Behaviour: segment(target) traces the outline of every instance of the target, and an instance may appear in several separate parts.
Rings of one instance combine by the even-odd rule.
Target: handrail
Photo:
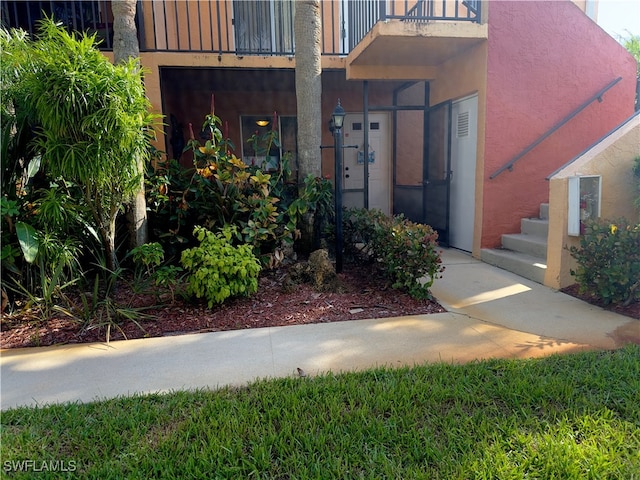
[[[618,77],[603,88],[574,110],[560,121],[553,126],[539,138],[523,150],[510,161],[506,163],[492,174],[490,175],[489,179],[493,179],[506,170],[512,171],[514,164],[561,127],[572,119],[594,101],[602,102],[602,95],[620,81],[623,77]]]

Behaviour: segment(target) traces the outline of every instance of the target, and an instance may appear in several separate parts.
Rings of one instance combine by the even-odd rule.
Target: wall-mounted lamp
[[[270,124],[268,120],[258,120],[257,122],[256,120],[256,125],[260,126],[261,127],[265,127]]]

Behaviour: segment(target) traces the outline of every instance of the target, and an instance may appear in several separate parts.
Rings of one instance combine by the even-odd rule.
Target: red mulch
[[[368,265],[353,265],[347,264],[339,277],[345,293],[321,293],[314,291],[310,285],[300,285],[291,291],[284,291],[281,285],[287,270],[281,269],[266,272],[260,277],[258,292],[251,297],[233,299],[211,309],[207,308],[206,302],[186,301],[177,296],[174,302],[144,311],[154,318],[139,321],[141,328],[130,321],[124,322],[119,326],[124,332],[112,327],[109,340],[124,339],[123,333],[129,339],[240,329],[391,317],[415,314],[431,314],[445,311],[436,301],[416,300],[408,295],[392,288]],[[47,320],[34,319],[36,313],[14,312],[1,316],[0,348],[12,348],[95,342],[104,342],[106,338],[106,328],[85,329],[77,320],[57,313]],[[158,303],[153,295],[134,295],[123,283],[119,288],[117,299],[120,304],[138,307],[151,306]]]
[[[618,305],[605,305],[600,299],[589,293],[579,293],[579,284],[575,284],[560,290],[563,291],[562,292],[580,299],[584,301],[610,311],[636,319],[640,319],[640,301],[637,301],[627,306]]]

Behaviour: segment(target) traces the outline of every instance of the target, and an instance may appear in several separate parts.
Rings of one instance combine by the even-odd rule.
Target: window
[[[294,28],[293,24],[295,12],[295,0],[234,0],[233,4],[234,12],[234,24],[236,47],[236,52],[246,54],[294,54]]]
[[[273,130],[273,114],[263,115],[241,115],[242,157],[245,164],[259,167],[267,171],[277,169],[283,156],[287,157],[290,168],[295,169],[297,154],[297,122],[295,116],[278,116],[277,120],[275,142],[270,134]]]

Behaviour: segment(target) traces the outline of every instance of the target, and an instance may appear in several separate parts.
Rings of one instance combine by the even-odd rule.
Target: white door
[[[449,243],[451,247],[471,252],[473,247],[474,220],[475,214],[475,184],[477,140],[477,119],[478,99],[476,95],[452,103],[452,120],[453,132],[451,144],[451,168],[452,174],[450,182],[450,219],[449,226],[450,230]]]
[[[388,215],[391,211],[391,173],[389,127],[389,118],[387,113],[369,113],[369,161],[368,165],[369,183],[369,209],[379,209]],[[350,147],[357,144],[357,148],[343,148],[343,204],[347,207],[364,207],[364,134],[363,113],[348,113],[344,121],[344,147]]]

